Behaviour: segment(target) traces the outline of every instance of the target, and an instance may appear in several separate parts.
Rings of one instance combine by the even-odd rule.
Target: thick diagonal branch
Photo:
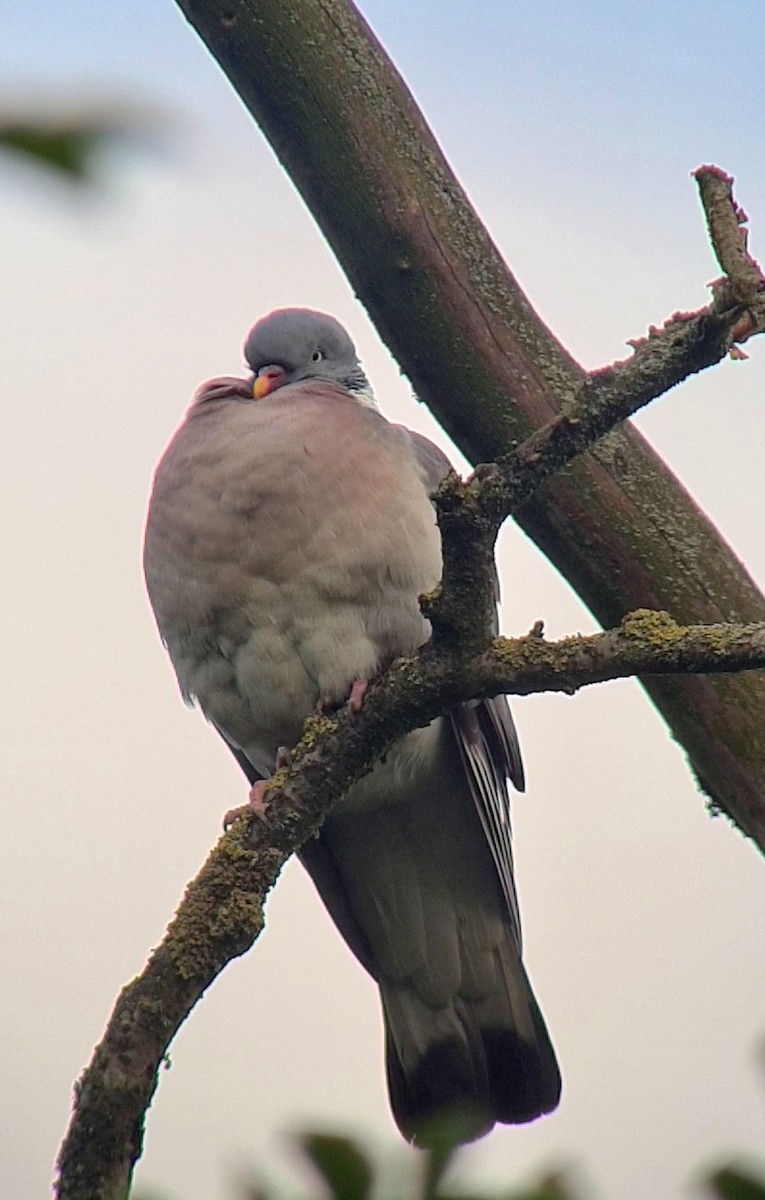
[[[353,4],[343,0],[177,0],[250,109],[310,207],[356,291],[419,394],[473,462],[493,462],[509,452],[535,428],[548,422],[581,385],[584,374],[535,314],[470,205],[406,87]],[[574,467],[555,476],[516,516],[606,628],[635,607],[666,609],[685,621],[765,620],[765,600],[709,522],[635,429],[623,426]],[[765,682],[743,677],[725,684],[694,679],[650,680],[645,683],[708,793],[747,832],[765,829]],[[668,376],[666,387],[710,364],[699,355],[694,321],[679,321],[681,367]]]

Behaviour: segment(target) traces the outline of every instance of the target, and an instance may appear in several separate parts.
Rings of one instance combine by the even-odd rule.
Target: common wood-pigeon
[[[437,585],[441,572],[440,538],[430,497],[449,468],[447,457],[428,440],[381,415],[348,334],[333,317],[295,307],[271,312],[252,328],[243,347],[251,376],[211,380],[200,387],[156,471],[147,521],[144,562],[149,596],[185,700],[195,702],[226,741],[253,785],[273,773],[278,750],[299,740],[303,719],[319,706],[340,705],[398,656],[412,654],[430,635],[417,598]],[[469,703],[405,737],[332,811],[318,836],[299,854],[348,946],[379,984],[385,1021],[387,1071],[392,1111],[404,1137],[425,1141],[431,1119],[451,1110],[461,1115],[464,1138],[480,1136],[498,1122],[524,1123],[552,1110],[560,1098],[560,1075],[552,1046],[522,963],[520,928],[513,880],[507,778],[523,789],[523,772],[515,729],[505,698]]]

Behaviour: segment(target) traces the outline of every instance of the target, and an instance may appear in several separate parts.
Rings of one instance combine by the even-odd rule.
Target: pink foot
[[[266,821],[266,807],[264,799],[264,794],[269,781],[259,781],[252,786],[249,796],[249,802],[248,806],[251,812],[262,820]]]
[[[277,750],[275,761],[275,766],[276,770],[287,769],[292,766],[292,756],[289,748],[285,746],[279,746]]]
[[[356,714],[361,711],[363,704],[363,700],[369,685],[369,680],[361,678],[354,681],[349,694],[347,702],[347,707],[352,714]]]
[[[223,827],[226,831],[234,821],[243,816],[255,816],[266,822],[266,806],[264,800],[264,793],[269,780],[262,780],[255,783],[250,791],[248,803],[229,810],[223,816]]]
[[[359,678],[354,681],[348,694],[345,704],[352,715],[360,712],[363,705],[363,699],[370,682],[364,678]],[[328,698],[323,698],[318,702],[317,709],[321,714],[332,714],[338,712],[343,706],[342,702],[338,703]]]

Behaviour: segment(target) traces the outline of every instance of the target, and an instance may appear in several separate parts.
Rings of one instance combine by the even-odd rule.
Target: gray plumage
[[[213,380],[201,387],[157,469],[146,528],[145,573],[151,602],[185,699],[196,702],[232,749],[251,782],[270,776],[278,748],[295,744],[304,718],[319,704],[341,704],[355,680],[372,678],[394,658],[414,652],[429,636],[417,597],[437,585],[441,570],[440,540],[430,496],[449,467],[447,458],[427,439],[388,422],[378,411],[351,340],[335,319],[303,308],[272,312],[253,328],[244,345],[251,378]],[[380,986],[385,1021],[388,1080],[394,1117],[406,1137],[423,1140],[428,1120],[444,1110],[460,1110],[466,1118],[465,1136],[479,1136],[496,1122],[525,1122],[555,1108],[561,1080],[551,1043],[521,962],[521,939],[512,873],[507,777],[523,788],[521,759],[509,708],[502,698],[461,706],[455,713],[407,736],[330,814],[319,836],[300,855],[346,942]],[[253,400],[253,383],[259,376],[265,395]]]

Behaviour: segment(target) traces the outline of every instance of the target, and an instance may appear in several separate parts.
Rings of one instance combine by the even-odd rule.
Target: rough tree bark
[[[180,0],[179,4],[253,114],[309,206],[375,324],[417,391],[471,461],[493,461],[550,418],[582,382],[583,371],[536,315],[507,268],[450,169],[407,88],[350,0]],[[604,628],[616,624],[631,608],[665,609],[681,622],[757,621],[765,618],[765,599],[709,521],[635,428],[626,426],[603,439],[587,458],[556,477],[515,517],[577,591]],[[686,752],[703,791],[747,833],[765,839],[765,677],[748,675],[728,678],[661,678],[642,681]],[[689,357],[686,375],[709,364]]]

